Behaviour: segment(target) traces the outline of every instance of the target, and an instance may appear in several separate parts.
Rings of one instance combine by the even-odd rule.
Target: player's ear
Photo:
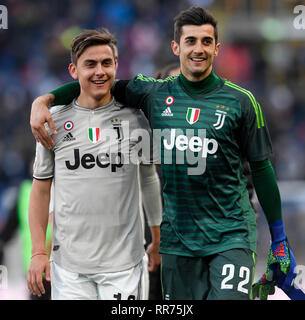
[[[215,57],[218,56],[219,51],[220,47],[220,43],[217,43],[215,47],[214,55]]]
[[[77,71],[76,67],[74,63],[70,63],[69,66],[69,72],[71,76],[74,80],[78,79]]]
[[[180,49],[179,45],[176,41],[172,40],[171,45],[173,53],[177,56],[181,55],[180,54]]]

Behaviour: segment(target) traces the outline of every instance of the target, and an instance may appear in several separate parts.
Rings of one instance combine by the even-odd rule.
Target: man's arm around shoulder
[[[53,134],[57,134],[55,126],[51,115],[48,109],[48,107],[54,104],[59,105],[66,105],[72,102],[74,98],[78,97],[80,93],[80,86],[78,81],[73,81],[62,86],[54,90],[50,93],[41,96],[35,99],[32,105],[30,123],[33,134],[37,142],[39,142],[46,148],[51,149],[55,144],[53,140],[45,128],[44,124],[47,123],[50,129]]]
[[[55,98],[53,94],[50,93],[37,97],[32,104],[30,122],[32,132],[37,142],[40,142],[45,148],[51,149],[55,144],[53,140],[47,131],[44,125],[46,122],[53,134],[57,134],[57,132],[50,112],[48,108],[50,106],[53,104]]]

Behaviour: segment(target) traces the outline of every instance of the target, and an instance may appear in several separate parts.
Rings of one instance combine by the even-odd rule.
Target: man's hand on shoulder
[[[54,141],[48,133],[45,127],[45,123],[48,123],[48,125],[53,134],[57,134],[57,132],[50,112],[48,108],[54,101],[54,94],[45,94],[47,95],[40,96],[34,100],[32,104],[30,122],[32,132],[37,142],[40,142],[45,148],[51,149],[55,145]]]

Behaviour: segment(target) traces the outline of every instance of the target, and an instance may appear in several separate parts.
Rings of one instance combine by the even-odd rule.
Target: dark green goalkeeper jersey
[[[162,80],[158,80],[140,75],[129,81],[125,91],[125,100],[130,107],[141,108],[150,122],[155,138],[160,141],[162,174],[164,182],[164,209],[161,227],[161,237],[160,252],[186,256],[205,256],[234,248],[248,248],[256,252],[256,220],[246,187],[247,182],[243,172],[243,160],[260,161],[269,158],[272,153],[271,142],[261,107],[250,92],[230,82],[218,77],[212,72],[207,78],[199,82],[190,82],[182,74]],[[114,91],[114,96],[120,89],[120,80]]]

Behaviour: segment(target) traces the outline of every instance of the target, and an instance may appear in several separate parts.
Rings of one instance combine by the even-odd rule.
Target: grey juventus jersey
[[[52,137],[56,143],[52,151],[43,147],[38,143],[36,149],[36,158],[34,164],[34,179],[45,179],[53,177],[54,187],[54,217],[52,253],[51,259],[64,268],[73,272],[86,273],[113,272],[125,270],[139,263],[144,256],[143,239],[143,233],[139,211],[138,165],[129,159],[138,154],[137,146],[139,137],[136,133],[141,129],[150,130],[147,121],[141,112],[128,108],[121,108],[120,104],[113,100],[109,104],[92,110],[79,106],[75,101],[70,105],[52,108],[51,112],[58,134]]]

